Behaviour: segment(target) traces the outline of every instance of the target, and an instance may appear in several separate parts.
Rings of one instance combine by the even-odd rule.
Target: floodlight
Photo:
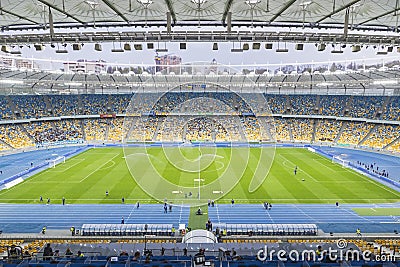
[[[213,43],[212,51],[213,50],[218,50],[218,43]]]
[[[265,49],[269,49],[268,50],[273,48],[273,44],[271,43],[266,43],[265,45]]]
[[[34,49],[35,47],[36,51],[42,51],[44,48],[45,47],[41,44],[34,44]]]
[[[303,50],[304,48],[304,44],[302,44],[298,43],[300,44],[295,44],[295,50]]]
[[[9,47],[5,45],[2,45],[1,47],[1,51],[7,53],[11,52],[9,51]]]
[[[317,49],[319,51],[324,51],[326,47],[326,44],[320,43],[322,44],[318,44]]]
[[[78,51],[76,50],[81,50],[82,45],[77,43],[73,44],[72,45],[73,50]]]
[[[124,50],[127,51],[131,51],[131,45],[129,43],[125,43],[124,46]]]
[[[254,50],[259,50],[261,45],[260,43],[253,43],[252,48]]]
[[[94,49],[97,51],[102,51],[102,47],[101,44],[97,43],[96,42]]]
[[[352,52],[359,52],[361,50],[361,46],[359,45],[355,45],[353,46],[352,47]]]

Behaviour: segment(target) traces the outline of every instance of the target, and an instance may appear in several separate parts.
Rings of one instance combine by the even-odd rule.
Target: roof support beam
[[[111,9],[120,17],[124,20],[124,21],[129,23],[129,21],[115,6],[107,0],[101,0]]]
[[[165,2],[167,6],[171,16],[174,24],[175,24],[177,20],[175,11],[174,10],[173,5],[171,1],[172,0],[165,0]]]
[[[233,2],[233,0],[227,0],[225,4],[224,13],[223,11],[222,21],[223,25],[226,25],[226,20],[228,13],[229,12]]]
[[[272,22],[276,19],[285,11],[297,0],[291,0],[287,2],[285,6],[284,6],[279,10],[277,14],[276,14],[271,18],[270,22]]]
[[[84,22],[75,17],[67,12],[54,5],[43,0],[37,0],[40,2],[57,11],[78,22],[82,24],[84,24]]]
[[[398,11],[400,11],[400,8],[396,8],[396,9],[389,11],[374,17],[364,21],[358,24],[361,25],[362,25],[369,22],[380,18],[388,15],[392,13],[394,13]]]
[[[317,21],[315,22],[318,23],[319,23],[326,19],[331,17],[331,16],[336,14],[341,11],[346,9],[347,8],[360,1],[362,0],[353,0],[353,1],[335,10],[329,14],[325,16]]]
[[[28,18],[24,17],[21,16],[13,12],[5,10],[6,9],[0,8],[1,11],[5,13],[19,18],[20,19],[25,20],[31,22],[35,24],[39,24],[39,23]]]

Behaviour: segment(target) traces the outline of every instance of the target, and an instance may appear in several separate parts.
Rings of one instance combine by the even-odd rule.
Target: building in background
[[[39,70],[39,68],[38,64],[36,64],[34,60],[25,59],[23,58],[18,58],[22,56],[18,55],[19,56],[13,55],[12,57],[8,56],[0,55],[0,67],[7,68],[29,69],[32,70]]]
[[[106,70],[106,61],[100,60],[96,61],[92,60],[88,60],[80,59],[80,60],[73,62],[65,62],[63,63],[64,69],[65,72],[84,73],[98,73],[105,72]]]
[[[172,54],[164,55],[161,56],[157,54],[155,57],[156,68],[156,72],[161,72],[165,74],[171,74],[169,73],[173,72],[176,74],[180,74],[181,70],[180,67],[181,62],[182,64],[182,59],[180,56]],[[180,66],[176,66],[177,65],[178,65]]]

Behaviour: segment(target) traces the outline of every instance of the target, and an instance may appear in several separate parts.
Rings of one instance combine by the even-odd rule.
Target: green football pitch
[[[51,203],[60,204],[63,196],[68,204],[77,203],[120,203],[123,196],[126,203],[155,203],[166,198],[179,202],[196,202],[198,197],[205,201],[213,198],[220,203],[228,203],[233,199],[238,203],[260,203],[266,201],[273,203],[352,203],[378,203],[395,202],[400,199],[400,193],[352,170],[343,167],[326,158],[302,148],[275,148],[273,160],[266,159],[258,160],[262,153],[260,148],[248,148],[248,160],[243,160],[243,148],[215,148],[208,154],[191,147],[162,149],[158,147],[151,147],[143,152],[143,148],[129,148],[129,155],[121,148],[92,148],[59,164],[54,168],[50,168],[31,177],[11,188],[0,192],[0,203],[38,203],[41,195],[45,201],[50,197]],[[211,155],[206,161],[195,161],[201,156]],[[297,174],[293,173],[297,165]]]

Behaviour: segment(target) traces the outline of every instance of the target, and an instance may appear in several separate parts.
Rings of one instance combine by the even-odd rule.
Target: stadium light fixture
[[[273,48],[273,44],[271,43],[266,43],[265,45],[265,49],[269,50]]]
[[[179,45],[181,50],[186,50],[186,43],[180,43],[180,45]]]
[[[124,50],[127,51],[131,51],[131,45],[129,43],[125,43],[124,46]]]
[[[248,43],[244,43],[243,46],[243,50],[245,51],[249,50],[249,44]]]
[[[40,44],[34,44],[34,47],[36,51],[43,51],[44,49],[44,45]]]
[[[324,51],[326,47],[326,44],[322,43],[318,44],[317,45],[317,50],[320,51]]]
[[[218,50],[218,43],[213,43],[212,51],[213,50]]]
[[[100,43],[96,43],[94,49],[96,51],[102,51],[102,45]]]
[[[253,43],[252,48],[254,50],[259,50],[261,46],[261,44],[259,43]]]
[[[303,50],[304,48],[304,44],[298,43],[299,44],[295,44],[295,50]]]
[[[134,44],[134,49],[137,50],[143,50],[143,48],[142,44]]]
[[[72,44],[72,47],[74,51],[76,51],[81,50],[82,46],[82,44],[81,44],[76,43]]]
[[[361,50],[361,46],[359,45],[353,45],[352,48],[352,52],[359,52]]]
[[[147,43],[147,49],[154,49],[154,43]]]
[[[2,45],[1,47],[1,51],[7,53],[11,52],[10,51],[9,48],[10,47],[6,45]]]

